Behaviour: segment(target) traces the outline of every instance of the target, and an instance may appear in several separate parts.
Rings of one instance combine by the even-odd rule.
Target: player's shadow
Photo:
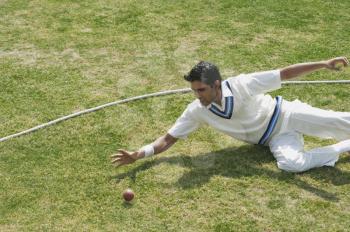
[[[342,185],[350,183],[350,173],[335,168],[325,167],[314,169],[301,174],[291,173],[280,170],[274,165],[275,161],[268,148],[259,146],[247,145],[236,148],[228,148],[194,156],[183,155],[179,155],[171,157],[161,157],[151,160],[147,160],[133,169],[129,169],[129,171],[112,177],[118,181],[127,177],[135,179],[138,172],[143,171],[161,163],[166,162],[175,165],[186,167],[190,171],[185,171],[182,176],[178,179],[176,185],[185,189],[199,187],[209,182],[212,177],[218,175],[231,178],[236,178],[254,176],[264,176],[297,186],[327,200],[334,201],[338,200],[337,196],[318,187],[313,186],[305,181],[301,180],[300,175],[306,175],[313,179],[323,182],[335,185]],[[343,158],[338,162],[345,162],[349,158]]]

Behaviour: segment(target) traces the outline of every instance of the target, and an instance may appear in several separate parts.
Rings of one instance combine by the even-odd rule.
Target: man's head
[[[215,65],[205,61],[201,61],[192,68],[188,74],[184,76],[184,79],[190,82],[192,90],[194,91],[196,96],[200,101],[203,105],[207,106],[214,101],[221,101],[221,76],[218,69]]]

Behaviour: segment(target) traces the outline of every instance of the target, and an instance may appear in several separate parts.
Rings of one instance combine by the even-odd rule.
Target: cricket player
[[[311,106],[298,100],[288,101],[279,96],[272,98],[267,92],[281,88],[281,81],[287,80],[321,69],[340,70],[340,66],[348,66],[350,61],[345,57],[338,57],[324,61],[303,63],[285,67],[281,69],[240,75],[223,80],[217,67],[213,64],[202,61],[195,65],[184,78],[189,82],[197,99],[190,103],[175,123],[167,132],[152,143],[147,145],[136,151],[132,152],[121,150],[111,156],[112,162],[118,166],[129,164],[139,159],[163,152],[172,146],[179,138],[185,138],[191,133],[203,125],[208,125],[234,138],[253,144],[258,144],[269,147],[277,162],[278,168],[290,172],[303,172],[313,168],[324,166],[334,166],[342,152],[350,152],[350,113],[319,109]],[[305,151],[304,147],[303,135],[316,136],[320,138],[332,138],[339,141],[335,144]]]

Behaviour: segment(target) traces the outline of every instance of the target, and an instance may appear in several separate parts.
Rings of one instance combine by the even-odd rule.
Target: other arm
[[[129,152],[125,150],[121,149],[118,150],[118,153],[114,154],[111,156],[112,160],[112,163],[117,165],[117,167],[135,162],[136,160],[141,159],[145,157],[145,152],[143,148],[142,148],[137,151],[133,152]],[[174,144],[175,144],[178,139],[174,137],[167,133],[167,134],[160,137],[151,144],[149,145],[153,146],[154,152],[154,154],[158,154],[164,152]]]
[[[281,81],[290,79],[306,74],[320,69],[325,68],[332,70],[340,70],[340,67],[337,65],[342,65],[345,67],[349,65],[349,60],[345,57],[338,57],[329,60],[316,62],[302,63],[289,66],[282,68],[280,72],[281,77]]]

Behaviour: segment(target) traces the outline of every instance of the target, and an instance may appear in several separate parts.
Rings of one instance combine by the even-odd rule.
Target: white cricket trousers
[[[286,113],[283,119],[283,129],[272,137],[269,143],[270,149],[277,161],[277,166],[281,169],[290,172],[303,172],[313,168],[324,166],[334,166],[341,153],[350,151],[350,113],[346,112],[338,112],[316,108],[297,100],[290,102],[284,100],[282,107],[285,107]],[[341,141],[333,145],[317,148],[307,151],[304,150],[304,145],[303,134],[323,138],[331,138]]]

